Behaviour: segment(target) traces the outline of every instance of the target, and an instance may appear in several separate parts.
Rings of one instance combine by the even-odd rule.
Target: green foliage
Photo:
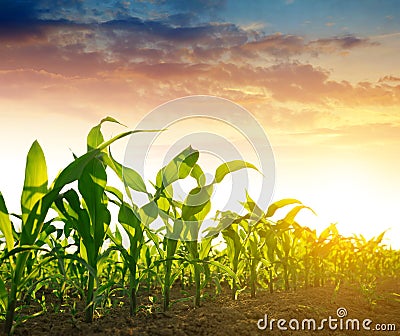
[[[278,290],[295,290],[299,287],[319,286],[332,282],[336,291],[344,282],[356,284],[372,308],[378,303],[375,287],[378,277],[397,277],[400,270],[400,252],[387,248],[383,243],[384,233],[368,241],[362,236],[342,237],[333,223],[319,233],[295,221],[300,211],[314,211],[297,200],[289,198],[275,202],[264,212],[248,194],[243,205],[246,213],[241,215],[228,211],[218,211],[214,219],[216,226],[202,231],[202,226],[212,207],[212,196],[215,186],[229,174],[242,169],[258,170],[253,164],[238,160],[223,163],[216,170],[213,178],[208,185],[199,160],[199,151],[188,146],[157,172],[152,188],[147,186],[138,172],[119,163],[111,154],[110,145],[119,139],[143,131],[126,131],[108,140],[103,139],[102,126],[106,123],[120,123],[109,116],[91,129],[87,137],[87,153],[77,157],[49,184],[45,157],[37,140],[32,145],[27,156],[20,214],[10,214],[0,192],[0,317],[4,320],[4,332],[10,336],[19,323],[48,311],[70,311],[75,319],[78,300],[85,299],[85,318],[89,322],[98,314],[106,313],[111,306],[124,303],[124,297],[129,298],[130,314],[134,315],[139,310],[151,311],[162,301],[162,308],[167,311],[173,302],[170,292],[178,278],[182,289],[189,290],[194,286],[193,304],[199,307],[204,289],[214,285],[216,292],[221,292],[224,283],[231,285],[232,299],[237,299],[241,291],[249,289],[252,296],[265,287],[271,292]],[[174,183],[186,179],[194,179],[195,186],[182,201],[174,195]],[[124,185],[120,189],[109,185],[109,174],[115,174]],[[58,301],[49,305],[42,291],[50,289]],[[135,203],[137,192],[146,195],[147,201],[142,207]],[[140,302],[138,293],[146,289],[150,307]],[[149,228],[158,218],[162,224],[156,231]],[[36,303],[37,310],[33,313],[23,307],[32,307],[32,302]],[[162,299],[157,299],[152,290],[161,290]],[[208,233],[200,242],[199,236]],[[111,216],[115,209],[117,216]]]

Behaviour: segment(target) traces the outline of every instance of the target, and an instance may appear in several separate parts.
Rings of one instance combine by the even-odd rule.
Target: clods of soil
[[[251,298],[249,294],[245,291],[240,294],[238,300],[234,301],[230,298],[229,291],[216,295],[209,293],[204,299],[200,308],[193,308],[192,301],[176,300],[183,295],[176,287],[172,296],[176,301],[168,312],[161,312],[161,304],[149,302],[146,295],[142,294],[142,306],[136,317],[130,317],[127,304],[111,308],[90,324],[83,321],[83,313],[72,316],[71,312],[59,313],[47,313],[27,321],[16,328],[15,335],[34,336],[46,335],[61,336],[72,335],[76,336],[131,335],[173,336],[198,335],[230,336],[239,335],[377,335],[400,335],[400,303],[392,293],[400,293],[400,279],[388,279],[379,281],[374,289],[363,289],[357,285],[342,285],[337,289],[332,285],[316,288],[299,289],[295,291],[270,293],[266,291],[259,291],[256,298]],[[311,319],[315,320],[317,329],[323,324],[322,330],[313,330],[313,325]],[[366,319],[366,325],[370,330],[364,329],[362,324]],[[360,330],[354,330],[357,326],[355,319],[359,322]],[[377,331],[379,327],[386,331]],[[294,330],[298,327],[303,330]]]

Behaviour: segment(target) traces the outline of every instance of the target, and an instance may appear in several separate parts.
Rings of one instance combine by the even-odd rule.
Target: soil
[[[16,328],[15,335],[64,335],[88,336],[119,335],[213,335],[217,336],[230,335],[336,335],[400,335],[400,302],[395,300],[393,293],[400,293],[400,279],[385,279],[378,282],[374,290],[369,291],[356,285],[341,285],[337,291],[333,285],[315,288],[299,289],[295,291],[270,293],[266,291],[258,291],[256,298],[251,298],[249,292],[243,291],[235,302],[231,299],[228,288],[216,296],[212,288],[206,292],[201,307],[195,309],[190,298],[185,299],[186,295],[178,288],[174,288],[171,298],[176,301],[168,312],[161,312],[161,300],[150,302],[147,293],[142,293],[139,299],[141,307],[136,317],[130,317],[128,305],[122,303],[105,311],[90,324],[83,321],[83,314],[79,313],[74,316],[68,311],[61,313],[48,312],[40,316],[30,319]],[[331,330],[326,322],[323,330],[291,330],[288,320],[297,319],[302,324],[302,319],[316,319],[318,328],[321,320],[330,317],[343,321],[343,329],[338,322],[338,330]],[[275,322],[272,329],[259,330],[257,326],[258,321],[265,318],[266,313],[269,322],[273,319],[286,319],[287,330],[280,330]],[[360,330],[345,330],[346,319],[358,319],[360,323]],[[375,331],[377,324],[395,324],[396,331]],[[337,313],[337,308],[346,308],[348,316],[339,319]],[[364,319],[372,320],[369,331],[363,329],[362,324]],[[296,327],[294,320],[290,326]],[[265,321],[260,321],[261,327]]]

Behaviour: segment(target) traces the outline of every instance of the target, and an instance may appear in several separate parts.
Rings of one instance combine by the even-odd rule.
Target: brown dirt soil
[[[141,298],[142,310],[133,318],[129,317],[129,312],[126,304],[109,310],[91,324],[83,322],[83,314],[79,313],[73,318],[71,313],[47,313],[41,316],[31,319],[16,328],[15,335],[32,335],[36,336],[45,335],[82,335],[86,336],[121,335],[221,335],[323,335],[400,335],[400,302],[394,300],[392,293],[400,293],[400,279],[387,279],[378,282],[376,289],[370,293],[361,290],[359,286],[351,285],[341,286],[337,293],[332,285],[318,288],[298,289],[298,291],[269,293],[261,290],[253,300],[247,292],[241,293],[237,301],[232,301],[228,291],[218,295],[210,294],[204,299],[200,308],[194,309],[191,301],[184,301],[176,302],[167,313],[161,312],[159,304],[149,305],[146,312],[145,294]],[[273,329],[259,330],[256,323],[267,314],[269,319],[296,319],[300,321],[306,318],[316,319],[318,327],[321,320],[330,316],[337,318],[337,311],[339,307],[347,308],[348,315],[343,319],[344,323],[348,319],[357,319],[361,321],[368,318],[372,320],[371,330],[379,323],[396,325],[396,331],[367,331],[362,329],[358,331],[340,330],[331,331],[326,323],[324,330],[307,331],[303,330],[279,330],[275,322]],[[179,289],[175,288],[172,297],[176,299],[182,296]]]

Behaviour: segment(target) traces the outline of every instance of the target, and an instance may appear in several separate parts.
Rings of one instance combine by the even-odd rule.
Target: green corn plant
[[[284,199],[271,204],[265,213],[261,210],[247,193],[247,200],[243,204],[244,208],[249,212],[245,215],[241,216],[227,212],[222,214],[220,218],[220,225],[225,225],[226,220],[232,224],[223,230],[222,233],[227,245],[227,253],[230,258],[231,266],[235,273],[238,271],[241,256],[243,257],[250,271],[250,284],[251,296],[254,297],[256,293],[256,285],[258,281],[258,273],[261,264],[268,268],[270,280],[270,289],[272,292],[272,265],[276,264],[276,256],[281,256],[280,260],[285,260],[278,247],[278,242],[282,237],[282,233],[289,229],[293,222],[295,217],[300,210],[307,207],[303,205],[299,205],[295,207],[287,214],[285,218],[277,223],[273,222],[270,218],[274,216],[277,210],[289,205],[298,204],[302,203],[294,199]],[[232,298],[235,299],[237,290],[235,282],[232,285]],[[286,249],[290,244],[285,243]],[[288,278],[286,280],[288,285]]]
[[[97,160],[88,164],[81,177],[78,181],[78,188],[82,196],[82,200],[76,191],[72,189],[64,193],[63,198],[56,201],[57,207],[63,215],[65,220],[71,224],[78,233],[80,237],[79,245],[81,256],[91,268],[88,277],[88,283],[86,289],[86,296],[85,321],[91,322],[93,318],[94,307],[93,302],[94,298],[95,282],[97,278],[97,263],[99,262],[100,250],[103,244],[106,230],[112,218],[105,202],[104,191],[106,183],[106,178],[105,169],[101,162]]]
[[[258,265],[261,259],[260,249],[260,237],[257,233],[257,225],[249,225],[249,219],[252,214],[251,209],[248,214],[244,216],[238,216],[240,215],[228,211],[220,214],[219,220],[221,225],[226,228],[222,229],[222,234],[227,246],[227,252],[232,270],[238,277],[242,276],[244,271],[244,267],[239,268],[240,263],[247,266],[250,271],[250,279],[251,297],[255,297],[255,291],[257,278],[256,274]],[[237,299],[238,284],[233,279],[231,287],[232,294],[231,296],[233,300]],[[247,193],[247,202],[243,203],[246,209],[247,205],[253,202]],[[262,211],[257,206],[258,215],[262,215]],[[261,216],[258,218],[261,220]]]
[[[239,268],[239,264],[240,260],[239,257],[241,252],[242,246],[242,240],[245,238],[240,236],[239,228],[238,224],[232,224],[227,227],[222,231],[222,235],[227,245],[228,256],[232,270],[240,278]],[[232,299],[235,300],[237,299],[237,295],[238,285],[233,278],[231,287],[232,293]]]
[[[101,250],[112,218],[108,209],[108,198],[106,195],[107,181],[106,166],[107,161],[118,174],[121,169],[108,153],[105,147],[98,157],[94,157],[87,164],[78,180],[78,190],[82,197],[81,201],[77,192],[71,189],[63,194],[63,200],[57,200],[57,206],[67,222],[71,223],[72,226],[80,236],[80,251],[83,258],[90,267],[91,271],[88,276],[86,307],[85,310],[85,318],[88,323],[93,320],[94,307],[95,279],[97,279],[97,267],[102,257]],[[134,259],[129,259],[128,267],[131,271],[131,292],[133,291],[131,307],[131,314],[136,310],[136,262],[138,255],[143,234],[138,220],[127,204],[122,202],[119,214],[119,219],[126,229],[129,235],[132,246],[130,257]],[[101,131],[101,125],[106,122],[120,123],[112,118],[105,118],[96,126],[92,128],[87,138],[88,153],[105,141]]]
[[[1,296],[2,304],[5,308],[6,312],[6,319],[4,331],[7,335],[13,333],[13,325],[17,300],[20,298],[23,283],[33,276],[33,271],[32,258],[30,258],[30,252],[41,247],[39,245],[35,245],[41,233],[45,231],[50,223],[46,224],[44,220],[56,192],[50,194],[48,190],[47,166],[43,152],[37,141],[32,144],[27,156],[24,187],[21,196],[21,205],[22,215],[18,217],[21,219],[21,231],[16,247],[13,234],[14,229],[11,221],[2,195],[0,193],[0,228],[6,240],[6,246],[7,250],[6,257],[15,256],[15,261],[10,258],[11,276],[12,279],[11,288],[7,295],[3,292]],[[25,268],[28,264],[27,273],[25,275]],[[1,283],[1,288],[5,285]]]
[[[123,259],[129,271],[129,287],[130,309],[130,315],[133,316],[137,310],[137,293],[139,285],[138,266],[138,261],[140,257],[140,252],[144,242],[143,228],[138,213],[127,203],[122,201],[118,215],[118,220],[124,229],[128,236],[129,242],[129,246],[126,250],[123,246],[122,236],[108,232],[108,235],[121,253]]]
[[[196,290],[194,301],[196,307],[200,306],[201,288],[201,275],[204,268],[204,260],[200,260],[200,253],[201,245],[198,241],[201,226],[204,220],[211,208],[211,197],[213,190],[215,184],[220,183],[227,174],[245,168],[252,168],[258,170],[254,165],[238,160],[225,163],[219,166],[216,170],[213,181],[206,185],[205,177],[202,169],[197,163],[199,152],[188,147],[174,158],[171,162],[161,169],[157,175],[156,185],[156,191],[158,206],[160,210],[160,214],[166,225],[167,231],[167,248],[166,281],[165,286],[171,286],[169,279],[171,275],[171,264],[177,249],[178,244],[177,239],[171,240],[168,235],[183,238],[188,252],[187,261],[192,265]],[[183,179],[189,176],[193,177],[197,181],[197,186],[191,190],[183,202],[176,201],[173,197],[172,183],[179,179]],[[169,289],[165,292],[165,303],[164,308],[167,308],[169,303],[168,293]],[[216,261],[210,261],[211,264],[217,265]],[[171,228],[170,220],[173,224]],[[224,265],[218,265],[220,268]]]
[[[309,287],[309,283],[311,267],[311,257],[309,252],[310,246],[314,241],[312,237],[313,233],[311,229],[305,226],[304,227],[300,225],[295,221],[293,224],[293,239],[297,239],[297,253],[296,251],[297,262],[301,264],[302,269],[298,270],[301,272],[300,275],[304,283],[304,287],[307,288]]]
[[[151,244],[152,242],[151,240],[147,240],[143,246],[143,250],[142,257],[138,265],[141,265],[141,272],[146,279],[145,282],[146,282],[147,292],[149,296],[154,285],[154,280],[157,276],[157,272],[155,270],[155,263],[157,255],[157,250],[155,246]]]
[[[215,237],[214,235],[213,237],[209,237],[202,239],[202,240],[199,244],[199,259],[203,261],[202,265],[204,269],[204,280],[202,284],[201,285],[201,289],[205,288],[207,286],[211,283],[211,271],[209,261],[212,260],[210,255],[212,247],[212,242]]]
[[[272,264],[276,263],[275,256],[283,268],[285,289],[289,290],[289,274],[295,271],[291,266],[294,259],[295,261],[295,253],[296,245],[291,233],[294,223],[295,218],[302,209],[311,209],[297,200],[293,199],[283,199],[270,205],[267,211],[262,218],[264,220],[258,220],[254,223],[250,222],[251,226],[249,238],[250,248],[252,261],[251,266],[251,292],[254,297],[255,293],[258,274],[257,270],[262,259],[262,255],[260,251],[267,249],[267,256],[269,256],[269,263],[268,268],[271,268]],[[274,216],[277,210],[289,205],[297,205],[288,212],[284,218],[274,222],[270,218]],[[246,207],[253,212],[260,212],[252,199],[248,197]]]
[[[170,305],[170,290],[175,278],[172,272],[173,261],[177,250],[179,241],[174,239],[165,238],[166,253],[165,266],[165,273],[163,285],[163,297],[164,295],[163,303],[163,307],[164,311],[168,310]]]
[[[253,299],[256,295],[256,290],[258,278],[258,267],[261,261],[261,252],[263,245],[261,242],[261,237],[257,234],[256,227],[249,225],[247,221],[243,221],[241,225],[245,230],[246,233],[245,248],[246,246],[244,256],[248,263],[250,275],[249,274],[250,289],[251,296]]]
[[[79,248],[81,256],[91,268],[91,272],[89,272],[86,290],[86,297],[85,320],[90,323],[93,318],[94,306],[93,302],[94,298],[95,282],[97,278],[97,264],[99,260],[100,250],[103,244],[106,230],[110,223],[111,217],[110,213],[107,207],[106,199],[104,194],[107,181],[107,177],[104,164],[95,156],[86,165],[78,179],[78,188],[81,198],[75,190],[71,189],[64,193],[61,198],[56,200],[56,205],[64,221],[70,225],[79,234]],[[97,143],[105,142],[96,131],[99,127],[97,126],[90,131],[87,141],[89,151],[96,147]]]
[[[182,219],[191,223],[192,227],[191,237],[194,239],[186,242],[191,257],[190,261],[193,263],[196,291],[195,302],[195,306],[200,306],[200,294],[201,287],[200,283],[201,271],[201,265],[205,259],[200,258],[199,251],[202,245],[198,242],[197,238],[203,221],[211,209],[211,197],[214,185],[221,182],[227,174],[246,168],[257,169],[254,165],[240,160],[237,160],[224,163],[217,168],[212,182],[207,185],[201,185],[191,190],[182,207]],[[224,270],[232,274],[235,279],[237,274],[232,273],[230,269],[223,268]],[[222,266],[214,261],[211,263],[218,267],[222,268]],[[196,204],[194,206],[190,204]]]
[[[181,236],[183,228],[183,221],[179,211],[182,206],[179,202],[173,199],[173,191],[172,184],[177,181],[192,176],[199,182],[204,175],[201,169],[196,163],[198,159],[199,155],[198,151],[189,146],[175,157],[164,167],[157,173],[155,187],[155,194],[152,202],[157,205],[160,216],[165,223],[166,233],[164,241],[165,254],[160,255],[161,259],[165,260],[165,273],[163,281],[163,306],[164,310],[168,310],[170,303],[170,289],[177,275],[172,273],[173,262],[176,257],[176,253],[180,244],[179,238],[183,236]]]
[[[323,230],[318,237],[315,230],[310,233],[312,238],[311,239],[312,243],[310,249],[310,254],[312,262],[312,266],[314,277],[313,283],[314,287],[318,287],[324,284],[325,272],[324,266],[326,263],[327,256],[330,254],[332,248],[335,244],[335,240],[332,239],[332,237],[336,237],[337,233],[337,227],[333,224]]]
[[[276,247],[276,255],[283,270],[284,288],[287,292],[290,288],[290,284],[289,280],[290,276],[292,263],[291,256],[291,252],[295,247],[295,241],[291,235],[289,231],[284,231],[279,233],[278,243]]]
[[[245,233],[245,236],[243,244],[244,250],[244,257],[248,266],[249,270],[250,293],[253,298],[256,296],[256,291],[258,280],[258,271],[262,261],[262,251],[265,245],[268,241],[266,238],[271,228],[271,224],[266,214],[264,214],[248,193],[246,196],[246,202],[243,203],[244,207],[248,212],[248,214],[244,216],[240,224]]]
[[[108,229],[107,236],[113,241],[115,248],[120,251],[129,272],[129,283],[130,313],[132,317],[137,312],[137,293],[140,281],[140,276],[138,273],[138,264],[145,237],[145,231],[150,236],[155,245],[158,246],[158,237],[148,229],[149,225],[158,217],[158,209],[150,194],[147,190],[144,182],[141,176],[134,170],[119,163],[114,159],[109,151],[107,156],[103,156],[103,161],[112,169],[124,184],[126,193],[131,203],[130,204],[124,201],[122,193],[117,188],[109,187],[105,190],[116,198],[113,202],[119,207],[118,220],[128,237],[129,245],[127,249],[123,246],[122,237],[117,230],[115,235]],[[150,198],[150,202],[146,204],[141,208],[135,205],[132,194],[132,191],[145,193]]]
[[[223,212],[217,212],[215,220],[218,221],[218,226],[214,229],[209,229],[209,234],[215,235],[216,233],[221,232],[224,240],[226,244],[225,254],[228,258],[230,268],[237,277],[232,279],[231,290],[231,296],[233,300],[237,300],[237,295],[238,285],[236,278],[240,278],[243,272],[239,272],[240,257],[241,251],[242,253],[243,242],[245,238],[245,233],[239,224],[244,220],[242,217],[235,213],[230,211],[225,211]]]
[[[360,262],[365,266],[361,268],[363,271],[360,275],[361,280],[366,280],[366,282],[370,282],[370,278],[381,276],[381,273],[379,267],[379,262],[380,258],[379,257],[385,247],[381,244],[385,234],[386,234],[386,230],[376,237],[372,238],[365,243],[362,249],[362,253],[360,257]]]
[[[289,280],[291,273],[295,288],[297,285],[297,276],[299,259],[298,254],[298,245],[302,243],[293,232],[298,225],[295,221],[295,218],[302,209],[308,209],[315,213],[310,207],[303,205],[299,201],[292,199],[284,199],[273,204],[269,209],[269,215],[272,217],[277,209],[287,206],[288,205],[299,204],[301,205],[296,205],[288,212],[284,218],[277,221],[271,227],[274,238],[270,235],[268,236],[269,240],[267,246],[268,249],[274,251],[269,253],[271,255],[269,259],[273,262],[278,262],[282,267],[284,286],[285,290],[290,290],[290,284]]]
[[[386,232],[382,232],[379,236],[371,238],[370,240],[366,240],[362,235],[356,240],[356,262],[351,266],[355,267],[351,270],[355,276],[353,276],[353,280],[358,284],[359,289],[369,305],[370,309],[374,308],[379,297],[376,291],[377,278],[381,276],[379,269],[376,269],[376,263],[375,258],[379,263],[379,258],[376,258],[384,248],[381,244],[383,238]]]
[[[333,243],[330,248],[329,254],[326,256],[330,257],[332,266],[333,280],[336,286],[350,280],[349,276],[351,272],[349,272],[350,265],[355,258],[355,248],[352,238],[344,237],[339,234],[337,228],[331,227],[331,238]],[[306,244],[307,252],[307,259],[311,263],[312,258],[311,253],[313,248],[313,244],[315,244],[315,233],[312,233],[310,229],[310,231],[305,238],[307,240]],[[321,252],[325,253],[324,251]]]

